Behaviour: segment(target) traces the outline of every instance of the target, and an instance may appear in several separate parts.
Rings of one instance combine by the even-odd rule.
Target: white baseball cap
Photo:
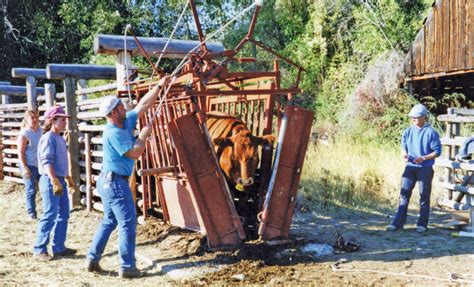
[[[99,108],[99,113],[104,117],[105,117],[111,113],[111,112],[121,101],[118,97],[114,96],[108,96],[104,98],[103,98]]]

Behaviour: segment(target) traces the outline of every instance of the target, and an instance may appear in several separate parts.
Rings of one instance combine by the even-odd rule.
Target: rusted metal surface
[[[230,194],[227,189],[227,185],[222,173],[219,168],[213,149],[209,143],[206,135],[195,113],[179,117],[170,126],[170,130],[188,178],[191,189],[192,201],[198,217],[204,226],[207,234],[208,243],[211,248],[215,247],[238,244],[245,236],[239,217],[236,211]]]
[[[281,154],[276,169],[276,174],[271,177],[274,181],[273,190],[270,197],[267,197],[262,217],[262,221],[259,230],[259,234],[263,240],[269,240],[289,236],[289,230],[294,210],[296,195],[300,179],[305,155],[309,139],[310,132],[313,119],[313,112],[305,109],[294,106],[287,106],[285,110],[285,115],[288,121],[285,134],[283,138],[283,143],[281,147]]]
[[[260,156],[260,164],[255,174],[255,185],[245,193],[236,190],[234,186],[228,187],[214,152],[214,148],[205,125],[207,112],[219,111],[239,118],[254,136],[270,135],[275,126],[279,127],[283,116],[282,105],[303,91],[298,87],[303,68],[252,38],[260,8],[256,5],[247,34],[234,49],[214,53],[208,50],[205,43],[201,43],[200,48],[187,54],[181,68],[172,74],[176,77],[169,86],[163,87],[158,101],[140,120],[140,128],[153,121],[151,139],[147,145],[147,151],[139,160],[137,168],[142,174],[137,177],[144,216],[156,205],[160,206],[165,219],[173,225],[207,234],[209,247],[214,248],[236,244],[245,239],[255,239],[258,235],[257,215],[262,209],[272,173],[273,147],[267,144],[263,147]],[[275,182],[275,194],[268,203],[273,209],[267,208],[262,235],[263,239],[288,236],[288,229],[293,213],[294,202],[288,199],[295,196],[299,181],[299,175],[307,145],[313,114],[309,111],[292,107],[286,109],[290,120],[288,132]],[[246,44],[252,44],[276,57],[272,71],[230,71],[228,63],[253,62],[253,58],[236,59],[236,55]],[[159,76],[126,83],[138,100],[155,85],[161,75],[160,67],[152,67]],[[278,61],[283,61],[298,71],[295,81],[288,87],[281,87],[281,75]],[[201,41],[205,39],[193,0],[190,4]],[[153,65],[148,55],[144,54],[149,63]]]

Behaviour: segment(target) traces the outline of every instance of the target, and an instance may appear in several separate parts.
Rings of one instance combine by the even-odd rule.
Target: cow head
[[[219,157],[219,163],[222,170],[226,175],[228,179],[239,191],[243,191],[254,183],[254,175],[259,162],[258,151],[258,145],[273,144],[275,138],[271,135],[268,135],[260,137],[253,136],[249,130],[242,126],[242,128],[234,129],[234,134],[230,137],[215,138],[213,141],[217,148],[217,154]]]

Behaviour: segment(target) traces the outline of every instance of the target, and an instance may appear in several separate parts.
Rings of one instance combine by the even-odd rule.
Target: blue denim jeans
[[[43,214],[38,225],[36,241],[34,248],[34,254],[46,253],[51,231],[54,233],[53,238],[52,250],[53,254],[61,252],[65,250],[65,245],[68,223],[70,209],[69,204],[68,192],[64,178],[60,177],[59,179],[63,187],[63,196],[55,196],[53,193],[53,187],[48,176],[46,175],[41,175],[39,182],[39,187],[42,198]]]
[[[31,178],[27,179],[23,177],[23,182],[25,186],[26,204],[27,211],[29,216],[32,217],[37,215],[36,208],[36,204],[35,202],[37,190],[37,186],[39,179],[38,167],[32,166],[27,165],[27,166],[31,172]],[[23,171],[21,167],[20,168],[20,169],[23,174]]]
[[[119,176],[110,174],[101,174],[97,182],[97,188],[102,200],[104,214],[101,223],[96,232],[91,246],[86,258],[93,262],[99,262],[103,253],[111,233],[118,225],[118,239],[119,243],[118,248],[121,270],[136,269],[135,257],[136,227],[136,211],[132,194],[127,180]]]
[[[420,197],[420,213],[417,226],[427,227],[429,218],[430,206],[430,199],[433,176],[434,172],[432,167],[420,167],[406,166],[405,170],[402,176],[402,182],[401,186],[399,207],[396,215],[393,221],[392,225],[400,228],[406,223],[408,207],[410,198],[415,185],[418,181]]]

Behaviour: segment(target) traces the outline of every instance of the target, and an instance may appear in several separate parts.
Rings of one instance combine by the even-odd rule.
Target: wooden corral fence
[[[438,116],[438,120],[446,123],[446,135],[440,139],[444,149],[441,158],[436,159],[436,166],[444,167],[444,173],[441,179],[436,183],[446,191],[446,196],[443,200],[438,201],[438,205],[448,208],[454,220],[452,224],[467,224],[470,220],[470,213],[474,208],[474,158],[464,160],[456,158],[464,142],[471,137],[474,125],[474,110],[449,108],[448,114]]]
[[[13,182],[22,183],[17,150],[17,137],[20,130],[25,111],[29,109],[38,109],[41,118],[47,107],[52,103],[55,96],[55,88],[54,84],[45,84],[45,88],[36,87],[36,79],[46,78],[46,74],[45,70],[37,69],[13,69],[12,73],[14,77],[26,79],[26,86],[13,86],[8,82],[0,82],[0,94],[2,94],[2,104],[0,105],[1,141],[2,152],[1,155],[1,175],[4,180]],[[11,97],[21,97],[27,100],[23,103],[12,103]]]

